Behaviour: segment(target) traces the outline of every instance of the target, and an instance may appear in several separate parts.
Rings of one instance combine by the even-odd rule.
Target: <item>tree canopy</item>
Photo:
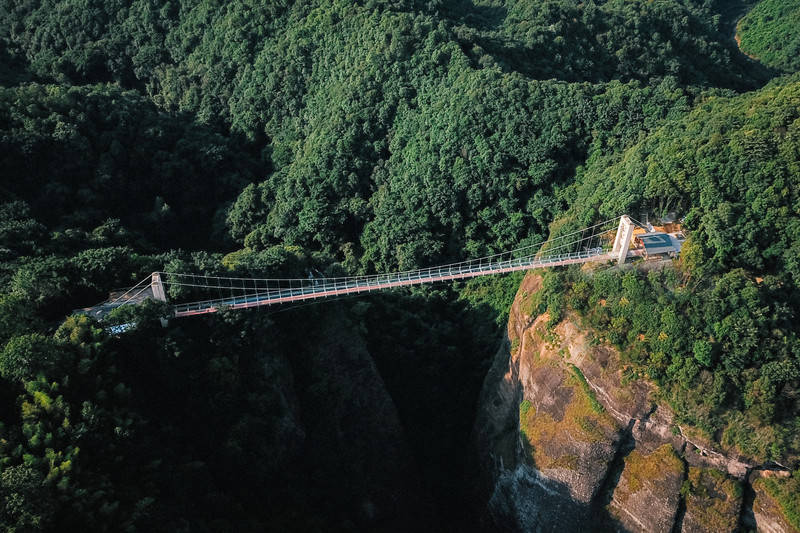
[[[730,3],[714,0],[405,0],[187,1],[0,0],[0,526],[7,530],[241,531],[470,529],[474,523],[465,482],[475,404],[520,278],[484,279],[296,309],[228,313],[159,325],[165,309],[153,302],[119,312],[103,325],[74,312],[159,269],[212,275],[304,277],[311,268],[335,275],[383,272],[476,257],[539,241],[551,233],[623,214],[682,212],[689,237],[680,262],[662,273],[604,271],[588,277],[573,269],[548,273],[541,300],[554,319],[573,309],[605,340],[621,348],[632,376],[648,376],[685,424],[747,457],[797,466],[800,455],[798,311],[800,307],[800,97],[791,2],[762,1],[739,25],[743,50],[762,59],[761,66],[739,52],[730,34]],[[169,287],[169,298],[191,296],[191,288]],[[136,324],[121,335],[105,328],[110,324]]]
[[[790,73],[800,71],[800,36],[796,30],[800,22],[800,3],[796,0],[765,0],[758,3],[739,23],[737,27],[737,38],[742,50],[767,65],[781,71]]]

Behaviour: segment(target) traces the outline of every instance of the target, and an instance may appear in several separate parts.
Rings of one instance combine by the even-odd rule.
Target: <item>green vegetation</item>
[[[558,456],[552,455],[552,450],[563,449],[568,442],[594,443],[611,440],[617,430],[617,424],[599,403],[584,377],[576,367],[565,371],[552,358],[552,354],[535,362],[536,366],[541,368],[543,373],[554,373],[562,380],[558,387],[556,405],[538,409],[528,400],[524,400],[519,407],[520,432],[529,457],[538,469],[556,468],[576,469],[577,457],[569,454]],[[555,384],[560,381],[547,378]]]
[[[800,35],[797,30],[800,25],[800,0],[761,0],[739,23],[737,27],[737,38],[743,51],[753,56],[766,65],[785,72],[795,72],[800,71]]]
[[[519,415],[521,421],[523,419],[526,417],[532,406],[531,402],[528,400],[523,400],[522,404],[521,402],[519,409],[520,409]]]
[[[682,475],[684,466],[682,461],[677,455],[671,444],[665,444],[647,455],[638,450],[634,450],[624,458],[624,469],[621,475],[620,481],[615,491],[615,495],[621,503],[625,502],[629,496],[639,491],[647,485],[655,485],[669,476],[674,475],[678,476]]]
[[[797,496],[800,492],[800,471],[794,471],[791,477],[787,478],[761,478],[756,481],[757,485],[765,490],[778,504],[787,522],[795,528],[800,530],[800,501]]]
[[[166,114],[140,94],[109,86],[62,87],[33,84],[0,89],[0,156],[7,179],[1,185],[3,192],[3,228],[0,232],[0,245],[22,254],[83,250],[87,239],[106,246],[120,243],[166,249],[209,244],[215,215],[253,176],[260,161],[242,149],[238,140],[198,127],[189,116]],[[59,231],[52,246],[46,246],[48,228]]]
[[[574,273],[568,275],[548,274],[563,277],[566,299],[574,299],[573,288],[584,282],[591,287],[585,309],[580,310],[589,325],[621,350],[625,361],[658,384],[662,395],[673,406],[680,424],[688,424],[701,430],[707,440],[721,434],[721,445],[738,447],[739,451],[762,460],[795,458],[799,451],[797,411],[790,394],[798,376],[794,350],[796,334],[791,320],[783,316],[779,289],[756,282],[740,268],[727,274],[709,278],[707,286],[700,285],[674,270],[644,274],[632,270],[622,275],[613,271],[598,273],[590,278]],[[706,366],[695,357],[697,339],[703,339],[713,346],[711,364]],[[751,344],[743,347],[746,338]]]
[[[605,412],[605,408],[600,403],[597,399],[594,391],[588,383],[582,372],[577,366],[570,364],[574,378],[576,379],[588,400],[593,411],[598,414]]]
[[[590,160],[574,187],[575,206],[566,217],[583,221],[613,213],[650,209],[657,212],[673,207],[686,212],[685,224],[691,235],[675,268],[651,273],[603,271],[591,275],[548,273],[543,300],[564,302],[587,317],[589,324],[625,353],[627,360],[661,386],[662,393],[676,411],[680,421],[702,429],[708,439],[721,435],[721,443],[760,460],[796,461],[800,452],[800,421],[795,395],[800,369],[797,322],[792,318],[798,303],[800,233],[798,200],[800,157],[796,144],[800,134],[800,81],[795,77],[774,82],[759,91],[732,97],[710,96],[682,119],[669,122],[626,151]]]
[[[531,77],[597,81],[612,79],[648,79],[653,77],[674,76],[685,82],[736,85],[742,82],[742,64],[726,45],[721,19],[710,10],[708,2],[650,2],[641,0],[629,1],[575,2],[556,0],[533,3],[521,1],[484,0],[472,3],[465,0],[452,0],[444,4],[454,11],[464,13],[458,20],[456,35],[471,45],[470,57],[474,62],[484,65],[496,61],[502,68],[522,71]]]
[[[156,270],[293,277],[314,268],[330,275],[378,272],[475,257],[541,241],[550,234],[626,213],[683,211],[691,235],[678,270],[649,275],[611,271],[551,273],[523,310],[549,314],[552,325],[571,307],[582,313],[600,334],[623,349],[634,370],[654,378],[680,419],[752,457],[797,463],[800,438],[797,398],[800,352],[796,316],[800,308],[799,81],[796,76],[771,80],[737,53],[721,18],[721,2],[694,0],[515,1],[301,0],[293,2],[0,0],[0,527],[10,530],[243,531],[468,529],[476,523],[465,509],[470,434],[480,387],[500,338],[519,276],[508,276],[292,309],[254,311],[158,324],[164,307],[146,305],[113,318],[119,323],[136,322],[136,329],[114,336],[87,318],[63,318]],[[601,438],[609,424],[577,374],[570,431],[586,439]],[[171,287],[169,297],[191,296],[185,288]]]
[[[686,512],[692,515],[693,520],[705,530],[722,532],[726,531],[731,532],[737,530],[743,492],[742,483],[717,470],[690,466],[688,470],[688,478],[685,482],[686,489],[682,490],[686,503]]]
[[[85,318],[69,318],[51,338],[36,334],[17,337],[8,342],[1,356],[4,395],[17,394],[17,413],[9,417],[8,406],[4,406],[4,423],[0,428],[0,502],[0,519],[7,530],[37,530],[49,527],[107,529],[116,524],[128,525],[140,522],[153,503],[147,488],[147,480],[158,466],[146,454],[139,456],[141,463],[130,461],[136,435],[142,430],[142,421],[130,411],[130,390],[123,382],[112,351],[101,349],[104,333]],[[139,494],[128,491],[139,482],[144,490]],[[23,360],[37,367],[20,365]],[[84,457],[92,457],[91,463],[85,462]]]
[[[471,279],[458,291],[460,298],[464,299],[473,305],[489,305],[496,316],[496,322],[499,327],[505,327],[508,321],[510,303],[514,298],[524,275],[522,272],[515,272],[508,275],[476,278]],[[518,339],[513,339],[511,345],[515,342],[519,343]]]

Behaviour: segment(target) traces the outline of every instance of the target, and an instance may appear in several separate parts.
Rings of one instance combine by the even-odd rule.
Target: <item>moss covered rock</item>
[[[755,498],[753,504],[753,512],[758,530],[777,533],[800,533],[800,469],[791,476],[785,477],[769,476],[765,475],[753,481],[752,486],[755,493]]]
[[[742,502],[743,489],[740,482],[715,469],[689,467],[688,478],[681,489],[685,496],[686,508],[682,531],[686,533],[713,532],[734,532],[737,528]]]
[[[624,460],[624,467],[609,508],[612,515],[624,529],[634,531],[668,531],[672,529],[680,498],[680,489],[683,481],[684,465],[670,444],[665,444],[648,455],[634,449]]]

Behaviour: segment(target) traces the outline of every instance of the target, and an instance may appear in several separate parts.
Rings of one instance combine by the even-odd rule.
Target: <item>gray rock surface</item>
[[[737,529],[743,505],[741,482],[756,464],[728,451],[722,451],[690,429],[676,424],[670,407],[655,400],[655,386],[643,379],[625,380],[625,366],[615,348],[592,341],[592,335],[575,316],[568,316],[555,326],[548,325],[549,316],[531,316],[536,291],[541,287],[541,277],[530,273],[523,281],[510,311],[507,340],[497,353],[481,392],[473,435],[481,465],[480,501],[486,502],[486,525],[505,531],[566,531],[597,530],[640,531],[725,531]],[[776,506],[762,495],[753,508],[759,530],[786,531],[785,520],[775,518]]]

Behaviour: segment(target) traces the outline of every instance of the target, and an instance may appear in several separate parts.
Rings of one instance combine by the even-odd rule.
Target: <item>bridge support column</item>
[[[160,273],[154,272],[151,277],[151,288],[154,299],[162,302],[166,302],[166,298],[164,290],[163,284],[160,277]]]
[[[151,289],[154,300],[162,302],[166,302],[166,296],[164,290],[163,284],[160,275],[160,273],[154,272],[151,278]],[[162,327],[167,327],[170,320],[166,317],[162,317],[160,320]]]
[[[619,265],[625,262],[630,245],[633,232],[633,225],[630,219],[626,214],[621,217],[615,240],[612,254],[617,255]]]

